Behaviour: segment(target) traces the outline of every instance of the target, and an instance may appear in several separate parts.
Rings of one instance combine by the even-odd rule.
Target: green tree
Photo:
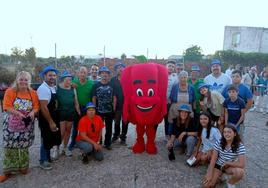
[[[32,47],[30,48],[25,50],[25,54],[24,54],[26,61],[30,62],[33,66],[34,67],[35,67],[36,61],[36,52],[34,47]]]
[[[37,75],[38,75],[38,73],[36,67],[37,61],[35,48],[34,47],[30,47],[32,48],[26,49],[24,54],[25,60],[31,64],[31,73],[33,77],[33,80],[35,80]]]
[[[125,60],[127,56],[126,55],[124,52],[121,56],[121,59],[124,60]]]
[[[138,62],[143,63],[147,62],[147,58],[143,55],[135,56],[134,54],[133,56]]]
[[[23,59],[23,50],[22,50],[17,47],[13,47],[11,50],[11,57],[12,61],[16,62],[17,64],[18,61],[22,61]]]
[[[189,62],[190,61],[194,61],[199,62],[201,61],[203,56],[201,47],[200,47],[196,45],[192,45],[192,46],[186,49],[183,54],[184,60]]]

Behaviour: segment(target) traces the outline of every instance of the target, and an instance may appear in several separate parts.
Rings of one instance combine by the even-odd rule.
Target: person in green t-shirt
[[[204,80],[199,78],[200,74],[200,69],[199,65],[192,65],[189,79],[188,80],[188,84],[192,85],[194,87],[195,97],[195,103],[193,111],[194,111],[194,116],[195,124],[196,122],[199,126],[199,118],[201,109],[200,106],[200,100],[201,96],[199,91],[198,88],[201,83],[204,83]]]
[[[93,85],[95,83],[87,78],[88,71],[86,67],[85,66],[81,66],[79,69],[78,76],[73,79],[72,85],[75,89],[76,87],[78,101],[80,108],[81,112],[81,116],[80,116],[76,118],[75,119],[72,131],[71,142],[69,146],[69,149],[72,150],[75,144],[75,140],[77,135],[77,129],[78,123],[80,119],[84,114],[85,116],[85,108],[87,103],[92,101],[92,96],[91,94]]]

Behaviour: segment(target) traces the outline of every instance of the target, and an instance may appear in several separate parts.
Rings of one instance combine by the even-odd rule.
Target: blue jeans
[[[85,141],[80,141],[76,143],[78,148],[80,148],[84,153],[89,154],[93,153],[96,160],[101,161],[102,161],[104,157],[102,151],[95,151],[93,146],[92,144]]]
[[[40,163],[46,162],[44,161],[49,162],[50,160],[50,148],[49,150],[44,148],[43,140],[41,137],[40,155],[40,161],[39,159]]]
[[[85,109],[85,107],[84,106],[80,106],[81,115],[80,117],[77,113],[75,119],[73,123],[73,125],[71,131],[71,137],[70,135],[71,140],[69,145],[68,148],[70,150],[72,150],[76,143],[75,139],[76,139],[78,132],[78,128],[79,120],[86,114]]]
[[[186,151],[186,156],[191,156],[194,150],[194,148],[197,142],[197,138],[194,136],[187,136],[186,140],[184,141],[186,142],[181,142],[177,139],[175,140],[174,145],[175,149],[177,147],[181,147],[186,145],[187,150]]]

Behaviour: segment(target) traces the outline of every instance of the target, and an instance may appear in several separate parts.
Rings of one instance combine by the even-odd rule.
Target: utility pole
[[[57,70],[57,46],[55,42],[55,67]]]
[[[104,47],[103,51],[104,57],[104,66],[106,66],[105,57],[105,44]]]

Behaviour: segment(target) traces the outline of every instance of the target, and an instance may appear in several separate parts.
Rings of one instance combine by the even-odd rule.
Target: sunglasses
[[[92,132],[95,132],[95,127],[93,123],[91,123],[91,126]]]

